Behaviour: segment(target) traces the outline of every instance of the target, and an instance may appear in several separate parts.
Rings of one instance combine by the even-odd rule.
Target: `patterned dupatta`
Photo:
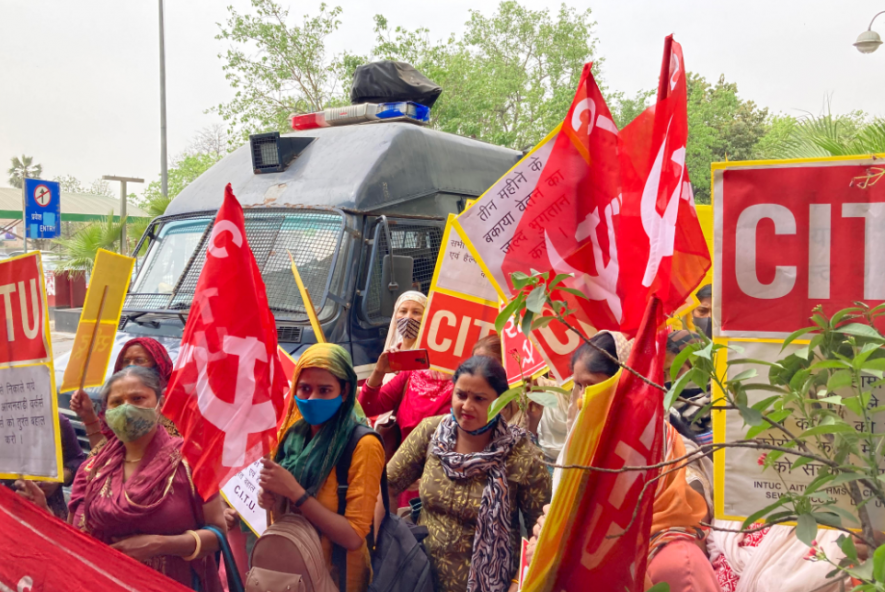
[[[122,442],[114,437],[81,470],[85,471],[85,487],[72,493],[70,512],[73,517],[83,508],[73,526],[107,543],[111,542],[105,532],[122,522],[138,520],[152,513],[166,498],[172,490],[172,484],[178,470],[183,463],[181,452],[182,440],[169,435],[161,426],[146,449],[142,463],[128,481],[123,482],[123,472],[125,448]],[[192,498],[197,496],[192,490]],[[102,511],[92,511],[98,508]]]
[[[511,516],[509,488],[505,466],[505,462],[512,449],[527,433],[521,428],[508,425],[502,418],[494,429],[491,441],[483,451],[469,454],[462,454],[455,452],[457,437],[457,424],[451,415],[442,420],[431,441],[431,452],[440,459],[443,470],[449,479],[468,479],[481,475],[488,475],[488,481],[483,491],[478,517],[468,581],[468,592],[503,592],[509,588],[512,565],[512,551],[510,537],[510,522]]]

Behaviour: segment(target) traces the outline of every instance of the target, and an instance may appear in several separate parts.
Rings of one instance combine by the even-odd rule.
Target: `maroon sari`
[[[205,525],[202,508],[203,502],[195,491],[188,468],[181,455],[181,439],[172,437],[163,429],[157,429],[154,437],[145,451],[144,459],[127,482],[123,483],[123,471],[125,448],[118,439],[110,440],[97,455],[82,466],[73,485],[69,509],[73,526],[108,545],[117,539],[138,535],[179,535],[188,530],[195,530]],[[211,555],[189,563],[177,556],[157,556],[145,561],[147,565],[188,587],[192,587],[194,574],[200,579],[200,589],[204,592],[218,592],[222,590],[215,558]]]

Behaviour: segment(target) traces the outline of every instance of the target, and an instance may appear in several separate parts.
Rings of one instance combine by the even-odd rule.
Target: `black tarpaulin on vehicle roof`
[[[257,206],[279,207],[296,206],[333,207],[369,212],[439,193],[475,197],[480,195],[514,164],[522,155],[517,151],[406,123],[390,123],[334,127],[290,133],[285,136],[311,136],[316,138],[283,172],[254,175],[248,143],[238,148],[185,188],[169,205],[166,216],[217,209],[222,204],[225,184],[231,183],[235,194],[244,207]]]

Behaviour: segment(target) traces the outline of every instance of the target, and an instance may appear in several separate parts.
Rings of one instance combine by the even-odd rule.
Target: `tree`
[[[109,212],[109,216],[96,222],[89,223],[69,238],[60,238],[53,241],[60,249],[61,259],[58,263],[58,268],[63,270],[81,273],[92,269],[98,249],[103,249],[118,252],[121,230],[121,222],[114,221],[113,212]]]
[[[227,128],[223,124],[215,123],[198,131],[185,152],[187,154],[206,154],[218,156],[219,158],[227,153],[229,141]]]
[[[739,98],[737,84],[727,82],[721,75],[714,87],[698,74],[688,73],[687,77],[689,134],[686,150],[687,163],[696,201],[700,203],[710,203],[710,164],[717,161],[750,159],[754,157],[756,145],[769,129],[767,108],[760,108],[752,101],[746,101]]]
[[[373,59],[392,59],[409,62],[442,87],[443,92],[431,113],[432,125],[438,129],[517,149],[532,147],[558,125],[569,108],[585,62],[594,58],[596,44],[590,10],[577,11],[564,5],[553,16],[549,9],[531,10],[512,0],[500,3],[495,13],[488,17],[473,9],[461,39],[453,35],[444,41],[432,42],[426,29],[408,30],[398,27],[391,31],[386,19],[378,14],[375,19],[376,45],[373,51]],[[596,60],[594,72],[598,80],[600,60]]]
[[[326,38],[340,27],[341,7],[330,8],[321,3],[318,16],[304,15],[301,25],[287,25],[288,11],[272,0],[251,0],[256,14],[241,14],[229,7],[230,16],[216,39],[233,43],[224,54],[218,54],[224,61],[225,76],[235,90],[235,98],[212,109],[237,131],[240,140],[257,131],[289,130],[288,115],[319,111],[336,101],[345,102],[341,73],[347,64],[354,62],[345,54],[328,59],[325,46]]]
[[[12,156],[11,161],[12,166],[8,169],[9,181],[10,185],[15,188],[22,188],[24,178],[39,178],[42,174],[42,165],[38,164],[33,164],[33,157],[22,155],[21,158]]]
[[[817,117],[811,115],[794,121],[782,138],[772,147],[772,152],[779,158],[810,158],[834,156],[865,155],[885,152],[885,118],[870,118],[862,112],[858,111],[843,115],[834,115],[830,113]]]
[[[101,195],[109,197],[116,197],[107,180],[99,179],[94,180],[89,186],[85,185],[75,177],[71,175],[56,176],[52,180],[60,184],[60,190],[64,192],[97,195]]]

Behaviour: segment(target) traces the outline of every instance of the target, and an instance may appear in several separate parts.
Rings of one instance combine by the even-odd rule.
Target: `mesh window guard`
[[[367,264],[372,265],[367,274],[367,284],[362,311],[367,321],[380,324],[389,322],[393,310],[382,310],[382,290],[387,290],[388,286],[382,286],[382,268],[385,255],[412,257],[413,269],[412,285],[399,286],[400,292],[416,289],[427,295],[432,278],[441,242],[443,228],[438,225],[415,223],[411,221],[389,220],[390,236],[390,246],[382,221],[377,220],[372,234],[375,238],[374,255]]]
[[[325,211],[265,211],[245,210],[245,225],[247,237],[264,281],[270,307],[278,320],[307,322],[307,316],[291,271],[289,251],[294,258],[306,287],[322,319],[333,272],[344,230],[345,222],[341,213]],[[189,239],[198,242],[186,267],[178,277],[173,289],[160,293],[156,289],[151,293],[149,283],[139,278],[138,289],[127,296],[126,309],[161,309],[186,310],[190,308],[197,282],[205,262],[207,242],[211,231],[211,220],[202,219],[205,230]],[[152,276],[161,275],[152,268],[163,265],[164,236],[152,248],[159,249],[141,275]]]

